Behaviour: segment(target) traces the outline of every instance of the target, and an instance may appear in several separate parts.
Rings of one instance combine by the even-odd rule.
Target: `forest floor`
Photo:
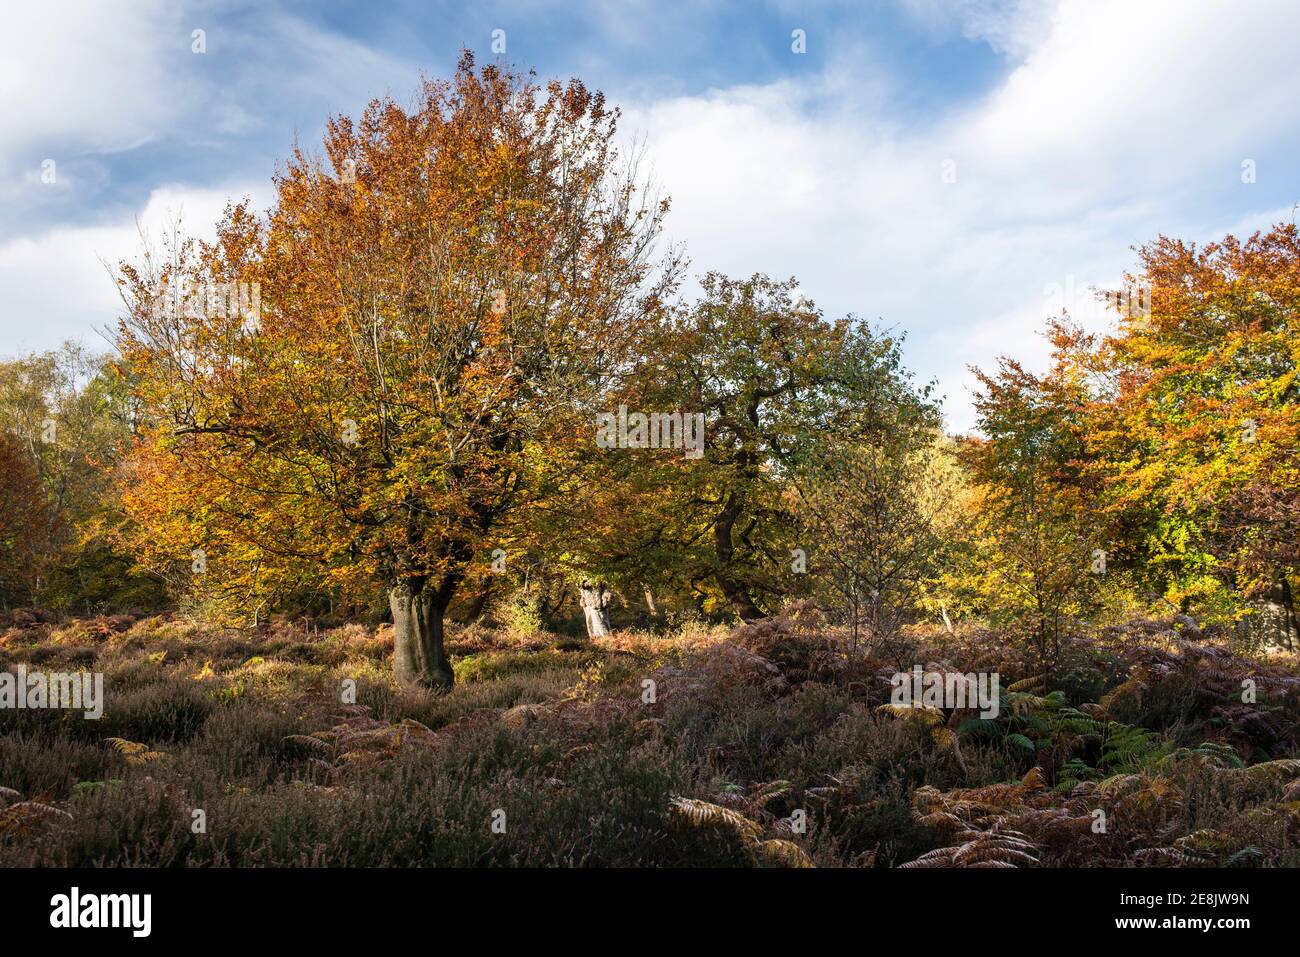
[[[355,624],[319,631],[295,623],[254,630],[213,629],[174,616],[89,618],[45,623],[20,616],[0,625],[0,671],[103,673],[105,702],[102,719],[51,709],[0,710],[0,866],[388,866],[1300,866],[1300,667],[1293,658],[1265,660],[1240,655],[1190,620],[1138,621],[1066,643],[1051,675],[1041,675],[1011,638],[976,629],[907,634],[887,649],[854,649],[840,632],[795,614],[734,630],[689,625],[666,635],[624,631],[596,641],[461,627],[449,636],[458,684],[443,696],[401,692],[391,682],[392,629]],[[915,663],[934,670],[1001,675],[1000,714],[890,707],[890,677]]]

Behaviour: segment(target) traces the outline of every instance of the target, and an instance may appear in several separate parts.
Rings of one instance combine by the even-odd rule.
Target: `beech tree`
[[[1150,314],[1129,318],[1095,350],[1079,349],[1080,362],[1100,374],[1103,383],[1088,411],[1088,471],[1102,479],[1107,490],[1107,507],[1127,524],[1144,564],[1159,571],[1168,597],[1185,607],[1193,600],[1204,605],[1223,604],[1226,596],[1242,595],[1258,607],[1261,630],[1270,642],[1292,648],[1300,637],[1293,594],[1300,562],[1300,394],[1300,233],[1292,223],[1241,240],[1232,236],[1203,247],[1163,237],[1139,249],[1140,270],[1127,281],[1146,290]]]
[[[563,501],[572,533],[565,536],[583,572],[613,582],[654,614],[653,595],[689,596],[703,613],[752,620],[775,611],[788,599],[809,595],[840,570],[845,592],[864,598],[871,594],[870,574],[895,611],[910,603],[938,540],[920,513],[934,510],[934,503],[920,504],[909,483],[927,473],[940,421],[927,387],[915,389],[903,367],[897,343],[851,318],[828,321],[792,280],[776,281],[760,274],[739,281],[712,272],[701,280],[702,296],[659,324],[641,365],[617,398],[628,410],[701,418],[706,436],[698,449],[651,447],[605,452],[602,481]],[[890,543],[906,550],[896,565],[883,556]],[[866,521],[879,533],[869,547],[862,538]],[[878,560],[869,575],[864,550],[871,547]],[[870,517],[863,513],[868,498],[875,504]]]
[[[275,180],[277,199],[263,218],[241,204],[229,208],[213,245],[181,241],[122,270],[128,308],[117,341],[149,419],[127,504],[143,530],[140,551],[157,565],[190,569],[213,586],[252,602],[279,583],[314,576],[329,587],[362,588],[375,581],[386,587],[395,629],[395,676],[404,686],[447,687],[454,679],[443,646],[444,614],[475,561],[490,562],[493,548],[520,548],[528,510],[569,487],[594,450],[593,414],[677,278],[674,260],[650,261],[666,203],[647,197],[613,142],[618,113],[578,81],[545,84],[494,65],[477,69],[466,52],[452,81],[425,81],[412,108],[376,99],[357,122],[342,116],[329,121],[322,159],[296,149]]]
[[[1109,562],[1115,562],[1115,545],[1097,514],[1099,489],[1080,470],[1087,394],[1061,338],[1069,331],[1062,322],[1049,324],[1057,346],[1053,367],[1043,376],[1032,375],[1016,360],[1001,357],[995,374],[973,370],[982,387],[975,395],[976,420],[985,438],[966,442],[962,455],[978,491],[968,577],[976,590],[985,594],[992,617],[1008,616],[1027,632],[1043,667],[1053,669],[1062,638],[1095,606],[1096,591]]]

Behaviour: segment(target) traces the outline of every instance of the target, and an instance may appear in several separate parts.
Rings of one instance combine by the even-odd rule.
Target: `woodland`
[[[122,305],[103,352],[78,344],[0,361],[0,668],[104,674],[104,717],[47,709],[0,711],[0,866],[415,866],[1244,867],[1300,865],[1300,382],[1300,233],[1293,222],[1204,245],[1158,235],[1135,251],[1108,330],[1088,331],[1066,314],[1043,317],[1052,361],[1037,372],[1010,355],[979,371],[974,433],[950,434],[936,389],[907,370],[901,330],[854,316],[827,317],[794,278],[707,272],[662,238],[672,203],[650,188],[618,131],[619,110],[577,80],[546,82],[464,55],[454,77],[426,80],[410,105],[375,99],[359,117],[333,116],[318,151],[295,147],[276,171],[270,209],[232,201],[210,242],[191,238],[180,221],[115,272]],[[896,703],[890,677],[915,669],[996,676],[1000,709]]]

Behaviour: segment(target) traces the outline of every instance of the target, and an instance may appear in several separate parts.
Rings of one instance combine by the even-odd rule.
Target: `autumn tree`
[[[467,52],[450,82],[427,81],[409,110],[390,100],[374,100],[357,122],[341,117],[329,121],[322,160],[296,149],[276,180],[276,200],[264,218],[239,205],[230,208],[213,245],[188,243],[123,270],[129,309],[118,340],[149,418],[148,439],[139,450],[130,507],[146,533],[139,546],[158,564],[183,564],[235,594],[262,595],[274,582],[311,576],[333,587],[385,586],[395,628],[395,674],[404,686],[450,686],[454,677],[443,648],[443,615],[475,562],[490,562],[491,548],[524,546],[530,509],[563,492],[594,451],[593,417],[676,278],[671,260],[656,268],[650,257],[665,205],[645,196],[613,141],[618,113],[578,81],[544,85],[494,65],[477,69]]]
[[[1105,387],[1095,393],[1088,431],[1089,470],[1105,483],[1108,508],[1131,528],[1130,538],[1170,599],[1180,606],[1222,607],[1232,595],[1252,596],[1274,622],[1274,641],[1293,645],[1297,632],[1293,593],[1300,564],[1300,326],[1300,242],[1295,225],[1285,224],[1242,240],[1232,237],[1202,247],[1163,237],[1139,250],[1140,269],[1127,280],[1149,300],[1149,309],[1125,319],[1085,363],[1104,376]]]
[[[616,583],[627,597],[653,610],[653,595],[688,596],[703,614],[753,619],[777,610],[788,598],[813,595],[821,581],[844,586],[834,604],[871,601],[862,558],[864,522],[875,517],[878,596],[888,591],[893,610],[909,604],[899,594],[935,541],[929,522],[903,520],[907,507],[918,503],[912,483],[932,459],[940,421],[927,389],[915,390],[903,368],[897,342],[852,319],[828,321],[791,280],[780,282],[758,274],[743,280],[707,274],[698,301],[682,306],[658,326],[637,372],[627,378],[617,398],[629,416],[648,413],[701,417],[705,440],[694,450],[664,447],[613,449],[603,458],[604,478],[584,494],[566,498],[576,532],[566,537],[582,567]],[[891,545],[908,543],[895,568],[885,555]]]
[[[850,323],[828,321],[792,280],[774,281],[760,274],[738,281],[713,272],[702,279],[702,294],[676,327],[675,348],[664,352],[672,359],[654,372],[653,380],[684,409],[703,412],[708,438],[699,464],[683,471],[677,485],[682,513],[700,533],[689,542],[694,587],[714,590],[741,620],[751,620],[773,611],[799,582],[792,575],[791,549],[799,545],[787,463],[810,445],[829,437],[817,435],[827,411],[817,397],[832,370],[828,360],[842,349]]]
[[[940,572],[949,539],[957,475],[951,465],[949,444],[941,438],[942,420],[929,386],[916,388],[903,368],[898,341],[859,327],[846,334],[839,350],[828,356],[827,376],[814,401],[822,408],[817,427],[822,440],[803,445],[790,472],[798,495],[798,508],[815,579],[829,592],[828,601],[851,628],[855,646],[861,629],[879,646],[886,646],[922,604],[926,583]]]
[[[62,550],[73,542],[76,519],[93,509],[106,484],[95,467],[96,457],[109,451],[96,433],[102,426],[95,398],[86,389],[100,368],[102,360],[71,342],[59,350],[37,353],[0,363],[0,428],[16,438],[26,453],[26,467],[33,469],[45,504],[40,525],[31,530],[32,541],[40,543],[32,557],[34,574],[43,578]]]
[[[13,606],[33,602],[39,591],[39,576],[46,545],[42,532],[50,523],[49,511],[32,457],[17,436],[8,432],[0,432],[0,518],[0,607],[7,609]]]
[[[130,441],[130,402],[125,384],[107,358],[75,343],[65,343],[61,348],[0,362],[0,430],[12,437],[23,455],[2,473],[10,493],[25,499],[28,493],[18,491],[32,474],[42,506],[38,510],[24,509],[25,576],[34,586],[26,599],[54,607],[78,607],[85,612],[108,605],[151,605],[159,596],[152,580],[134,570],[134,560],[120,545],[118,534],[123,519],[116,491],[116,471]]]
[[[981,437],[965,444],[963,458],[978,491],[977,520],[973,533],[975,547],[968,554],[968,578],[985,597],[992,617],[1008,616],[1026,631],[1043,665],[1050,670],[1063,636],[1095,607],[1097,588],[1113,559],[1111,540],[1100,520],[1096,485],[1085,477],[1083,462],[1089,390],[1066,345],[1071,330],[1067,322],[1053,321],[1048,328],[1057,347],[1052,368],[1042,376],[1031,373],[1014,359],[1000,358],[996,373],[973,370],[982,385],[974,400]]]
[[[773,611],[802,584],[792,570],[790,551],[800,543],[786,461],[803,447],[818,440],[823,407],[816,398],[829,373],[828,357],[843,347],[849,323],[827,321],[791,280],[777,282],[759,274],[739,281],[712,272],[703,277],[698,301],[682,305],[656,327],[639,363],[615,398],[629,415],[663,414],[698,418],[704,425],[698,448],[618,448],[604,452],[608,479],[573,508],[598,519],[572,540],[586,564],[631,590],[646,587],[687,595],[703,613],[753,620]]]

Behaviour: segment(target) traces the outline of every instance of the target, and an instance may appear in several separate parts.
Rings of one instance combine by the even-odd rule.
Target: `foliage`
[[[133,408],[126,383],[113,363],[69,342],[60,349],[0,363],[0,515],[0,604],[36,604],[85,613],[104,608],[157,607],[163,598],[158,581],[142,572],[120,538],[128,525],[120,507],[121,461],[130,443]]]
[[[655,271],[649,259],[665,206],[639,193],[633,170],[622,170],[613,141],[617,112],[577,81],[545,85],[491,65],[478,70],[466,52],[453,81],[426,81],[411,113],[390,100],[373,102],[358,122],[340,116],[328,124],[324,161],[296,151],[276,181],[276,203],[263,219],[240,204],[229,209],[214,245],[176,241],[167,260],[152,256],[122,270],[130,308],[117,340],[149,420],[127,505],[143,532],[136,543],[154,566],[184,578],[198,551],[205,586],[248,608],[269,602],[309,580],[353,593],[377,582],[390,589],[399,626],[397,668],[406,680],[428,685],[452,680],[439,650],[443,615],[471,568],[495,546],[515,551],[528,527],[520,514],[576,483],[593,440],[593,410],[676,278],[672,259]],[[260,291],[258,310],[196,309],[166,297],[187,282],[195,289],[239,282]]]
[[[1055,361],[1047,374],[1035,377],[1007,358],[996,375],[981,374],[980,425],[988,439],[971,445],[975,479],[987,492],[993,537],[1029,586],[1039,639],[1091,611],[1098,577],[1085,574],[1088,554],[1105,556],[1105,574],[1126,576],[1135,591],[1214,620],[1246,617],[1267,644],[1289,648],[1299,634],[1292,597],[1297,567],[1295,510],[1300,407],[1296,401],[1296,299],[1300,285],[1300,240],[1292,223],[1240,240],[1232,236],[1202,247],[1163,237],[1139,249],[1140,270],[1126,279],[1142,306],[1122,311],[1118,330],[1104,337],[1089,336],[1065,318],[1048,323]]]
[[[1298,490],[1295,454],[1300,431],[1300,407],[1296,403],[1297,329],[1300,288],[1300,237],[1291,223],[1241,241],[1233,237],[1201,247],[1163,238],[1140,249],[1142,272],[1129,280],[1150,291],[1150,314],[1125,323],[1118,334],[1104,342],[1094,362],[1114,380],[1113,390],[1098,397],[1089,444],[1092,470],[1106,477],[1114,508],[1131,517],[1143,532],[1147,562],[1162,569],[1175,601],[1223,585],[1251,594],[1272,588],[1296,566],[1292,520]]]
[[[1100,701],[1071,700],[1025,668],[1029,660],[992,634],[960,646],[944,631],[913,637],[917,659],[1003,673],[1002,713],[991,724],[963,726],[967,713],[887,709],[889,661],[851,643],[850,631],[792,615],[727,637],[667,636],[605,650],[528,652],[503,635],[452,632],[452,648],[493,662],[439,698],[404,692],[381,669],[391,638],[355,625],[310,635],[289,624],[258,631],[196,629],[178,619],[142,619],[109,632],[47,624],[9,630],[3,637],[3,659],[54,668],[91,665],[106,674],[107,710],[101,722],[41,709],[20,711],[0,731],[0,806],[31,804],[0,819],[0,863],[169,865],[902,866],[1294,865],[1299,858],[1293,809],[1299,797],[1300,674],[1294,664],[1264,664],[1192,643],[1160,647],[1171,622],[1133,622],[1109,638],[1124,665]],[[1277,718],[1248,731],[1243,705],[1232,723],[1219,721],[1223,687],[1251,670],[1262,678],[1261,711]],[[359,703],[339,705],[337,687],[345,675],[359,681]],[[188,807],[208,808],[208,834],[192,834]],[[640,698],[646,675],[659,686],[656,703]],[[489,829],[496,808],[506,812],[505,834]]]

